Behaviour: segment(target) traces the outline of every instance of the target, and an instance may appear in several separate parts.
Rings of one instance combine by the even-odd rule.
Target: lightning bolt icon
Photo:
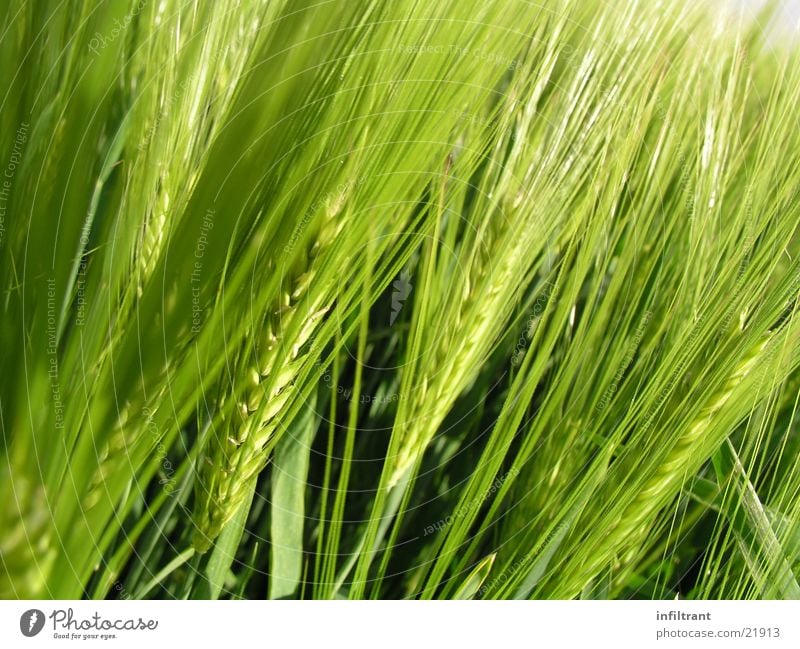
[[[33,631],[32,630],[37,621],[38,617],[37,613],[35,611],[31,613],[29,620],[29,631]]]

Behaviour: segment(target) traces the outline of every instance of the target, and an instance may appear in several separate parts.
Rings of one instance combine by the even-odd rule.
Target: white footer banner
[[[800,602],[780,601],[741,602],[735,601],[577,601],[489,602],[343,601],[124,601],[0,601],[0,647],[88,646],[129,647],[186,647],[190,641],[203,648],[296,647],[400,648],[441,646],[494,647],[513,642],[515,647],[551,647],[574,646],[609,647],[783,647],[800,648]]]

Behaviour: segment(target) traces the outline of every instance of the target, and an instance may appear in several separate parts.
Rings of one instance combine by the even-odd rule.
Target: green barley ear
[[[194,516],[195,529],[192,539],[194,547],[204,553],[242,504],[250,479],[263,469],[267,461],[266,449],[279,427],[284,426],[283,418],[299,391],[294,382],[309,359],[307,345],[330,309],[333,281],[317,279],[321,258],[334,242],[338,233],[346,226],[340,214],[345,198],[343,193],[326,206],[315,235],[310,237],[310,244],[302,241],[292,256],[293,241],[285,249],[292,261],[288,269],[278,269],[273,262],[268,270],[272,272],[286,272],[279,295],[261,321],[253,327],[253,340],[246,340],[234,365],[233,385],[222,387],[208,449],[199,469]]]
[[[49,518],[50,508],[43,488],[23,478],[15,479],[9,475],[8,470],[4,468],[0,473],[0,480],[12,486],[14,501],[6,504],[0,517],[3,532],[0,536],[0,599],[27,599],[37,596],[46,586],[44,578],[57,556],[52,546],[52,529]]]
[[[639,488],[635,497],[603,526],[603,537],[575,576],[574,586],[565,583],[559,592],[575,594],[611,560],[615,548],[623,544],[636,547],[638,540],[646,539],[653,514],[671,498],[687,474],[687,468],[696,463],[698,457],[705,457],[708,444],[708,433],[712,429],[714,419],[736,393],[741,394],[741,384],[753,384],[758,368],[769,367],[769,361],[780,338],[776,333],[769,332],[743,356],[721,387],[711,395],[697,416],[677,439],[656,470]]]

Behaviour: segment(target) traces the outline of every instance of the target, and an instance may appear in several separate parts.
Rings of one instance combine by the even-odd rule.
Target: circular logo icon
[[[27,637],[32,637],[37,635],[43,628],[45,621],[44,613],[40,610],[36,609],[31,609],[26,611],[21,615],[20,622],[20,629],[23,635]]]

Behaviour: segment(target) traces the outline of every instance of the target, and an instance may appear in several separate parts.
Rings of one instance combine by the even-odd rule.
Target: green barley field
[[[74,0],[7,0],[0,16],[0,598],[133,599],[799,599],[800,579],[800,40],[773,3],[749,18],[714,0],[436,0]]]

